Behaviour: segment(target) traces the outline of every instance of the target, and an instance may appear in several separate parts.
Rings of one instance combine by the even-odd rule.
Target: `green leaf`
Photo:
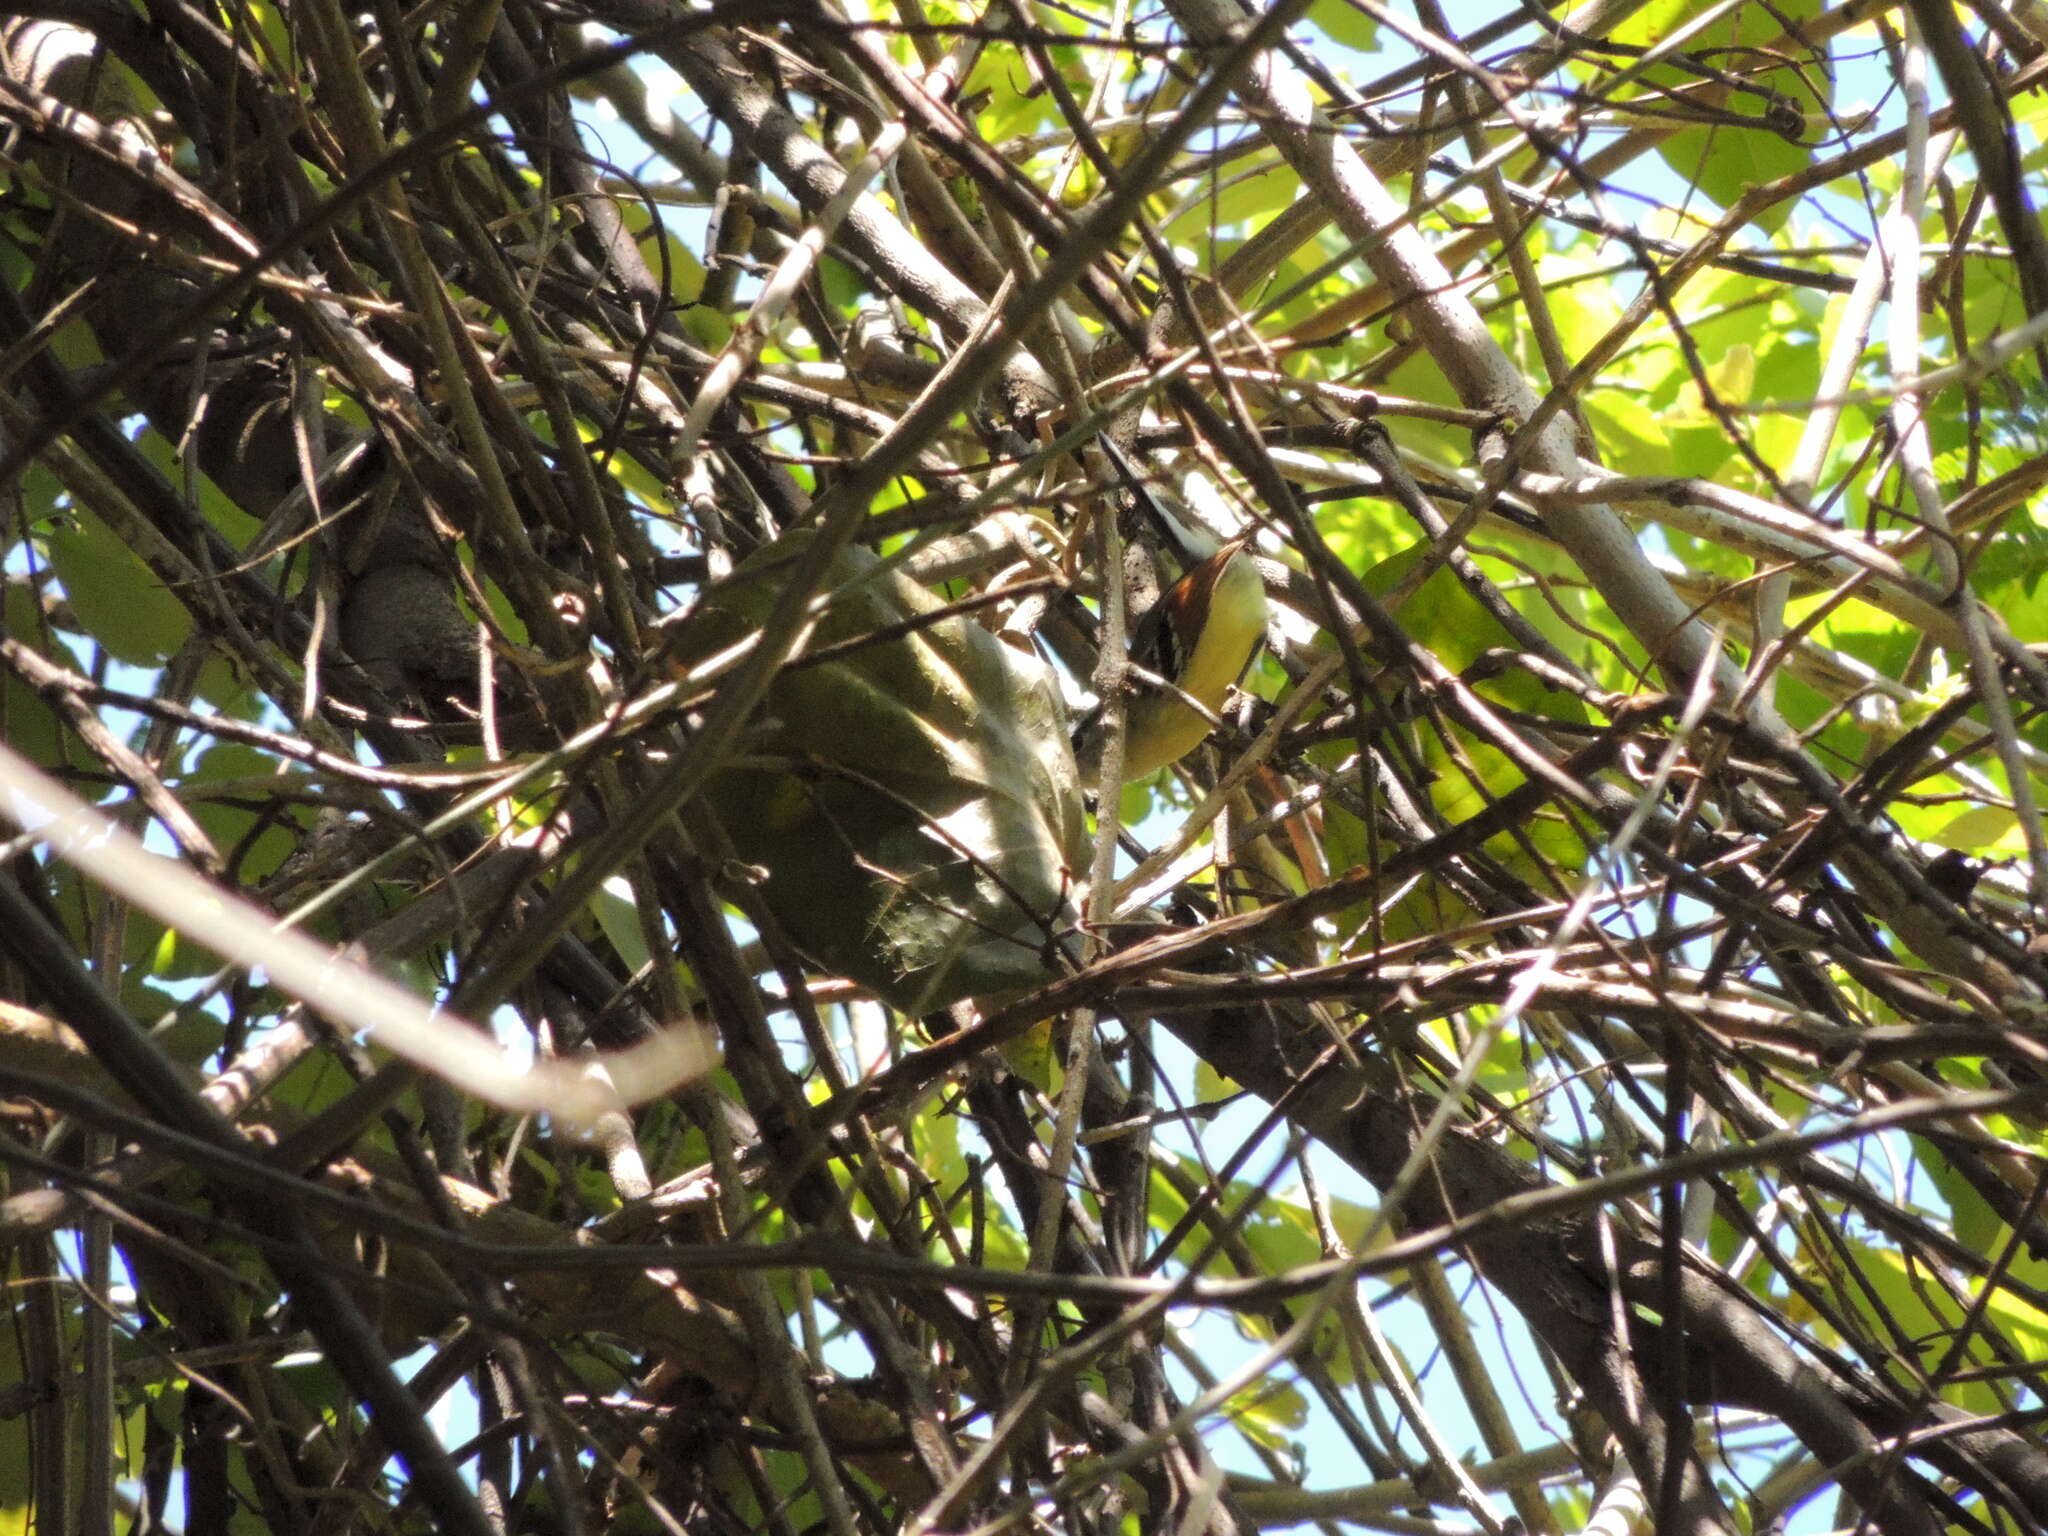
[[[1298,175],[1283,163],[1273,162],[1258,170],[1234,176],[1215,196],[1191,199],[1186,207],[1166,225],[1166,232],[1184,241],[1208,232],[1230,229],[1286,207],[1300,195],[1301,185]]]
[[[49,556],[84,632],[116,659],[138,666],[156,667],[182,647],[191,630],[191,617],[182,603],[111,529],[89,514],[74,511],[45,538]]]
[[[1387,602],[1408,632],[1453,671],[1462,671],[1490,649],[1520,645],[1447,566],[1440,566],[1416,584],[1428,546],[1417,544],[1385,559],[1364,574],[1364,584]],[[1435,731],[1411,730],[1409,751],[1428,769],[1431,800],[1448,823],[1467,819],[1522,782],[1522,770],[1497,749],[1459,729],[1456,758]],[[1485,845],[1490,854],[1534,883],[1547,877],[1544,866],[1581,867],[1587,854],[1578,833],[1555,812],[1544,812],[1513,832],[1497,835]],[[1454,927],[1471,915],[1468,907],[1439,881],[1423,880],[1379,919],[1385,939],[1394,941]],[[1479,684],[1477,690],[1495,702],[1521,712],[1577,724],[1586,720],[1586,707],[1575,695],[1552,690],[1523,669],[1512,668]],[[1325,840],[1333,872],[1372,863],[1373,845],[1364,822],[1337,806],[1325,810]],[[1339,914],[1337,921],[1345,934],[1363,932],[1374,911],[1372,903],[1361,903]],[[1351,751],[1345,746],[1317,749],[1313,755],[1327,762]]]
[[[64,761],[65,725],[37,691],[9,669],[0,678],[0,737],[35,764],[53,765]],[[69,647],[43,629],[34,592],[28,586],[9,584],[0,595],[0,603],[4,603],[4,630],[9,638],[22,642],[45,659],[77,674],[84,671]]]
[[[253,834],[254,839],[243,852],[235,872],[244,884],[258,884],[274,873],[297,845],[301,831],[311,823],[311,811],[281,806],[257,808],[253,803],[265,798],[259,789],[244,790],[239,781],[260,781],[275,776],[276,761],[254,747],[223,741],[204,750],[183,783],[188,790],[234,785],[233,798],[211,798],[196,794],[190,797],[191,812],[225,858],[234,859],[238,848]]]
[[[604,884],[591,898],[591,906],[600,927],[630,974],[636,974],[649,964],[651,959],[629,886],[623,878],[615,877]]]
[[[1674,100],[1693,115],[1713,115],[1716,121],[1674,133],[1658,146],[1661,157],[1680,176],[1723,208],[1732,208],[1745,192],[1807,168],[1821,137],[1830,96],[1828,71],[1794,67],[1742,70],[1746,90],[1702,86],[1700,69],[1687,63],[1651,66],[1618,98],[1638,100],[1660,112],[1654,123],[1666,127]],[[1824,0],[1790,0],[1770,7],[1739,7],[1683,39],[1682,46],[1691,59],[1726,60],[1743,57],[1820,12]],[[1642,7],[1615,29],[1613,41],[1641,49],[1660,44],[1716,6],[1709,0],[1662,0]],[[1611,66],[1581,58],[1568,67],[1600,89]],[[1763,227],[1777,229],[1790,217],[1792,205],[1782,199],[1759,215]]]
[[[1882,1317],[1854,1285],[1840,1293],[1854,1298],[1856,1309],[1867,1314],[1876,1337],[1890,1339],[1898,1329],[1912,1345],[1922,1369],[1930,1372],[1949,1352],[1964,1310],[1930,1271],[1910,1264],[1895,1250],[1852,1241],[1848,1253],[1885,1311]],[[1942,1399],[1973,1412],[1994,1413],[2001,1411],[2000,1396],[1981,1380],[1949,1385]],[[1966,1352],[1963,1364],[1995,1365],[1987,1345],[1978,1337]],[[2029,1326],[2037,1329],[2042,1320],[2028,1308]]]
[[[1347,0],[1315,0],[1308,10],[1308,20],[1340,46],[1364,52],[1374,48],[1378,37],[1377,23],[1369,16]]]
[[[1197,1101],[1204,1104],[1231,1097],[1242,1091],[1237,1083],[1221,1074],[1205,1059],[1198,1058],[1196,1065],[1196,1085]]]
[[[1933,838],[1946,848],[1983,855],[2007,855],[2024,854],[2026,847],[2015,812],[2009,806],[1989,804],[1975,807],[1951,818]]]
[[[1227,1410],[1236,1429],[1270,1450],[1290,1452],[1294,1449],[1293,1436],[1307,1424],[1309,1402],[1297,1387],[1268,1377],[1243,1390],[1230,1400]]]

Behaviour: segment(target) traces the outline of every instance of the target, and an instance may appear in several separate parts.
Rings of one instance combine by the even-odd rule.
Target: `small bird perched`
[[[1124,780],[1143,779],[1181,758],[1206,738],[1230,689],[1240,680],[1264,638],[1267,621],[1266,593],[1245,535],[1221,545],[1161,505],[1116,443],[1104,436],[1101,446],[1142,506],[1174,546],[1187,568],[1137,624],[1130,648],[1130,662],[1171,688],[1141,679],[1126,714]],[[1076,745],[1085,781],[1099,778],[1101,747],[1099,711],[1084,721]]]

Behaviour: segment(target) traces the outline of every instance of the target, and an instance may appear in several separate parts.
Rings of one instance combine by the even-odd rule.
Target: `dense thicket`
[[[2018,1532],[2046,1528],[2048,762],[2039,124],[2048,35],[2039,6],[1749,0],[1472,7],[788,0],[311,4],[33,5],[0,29],[0,831],[0,1231],[13,1318],[0,1352],[0,1528],[45,1531],[1235,1532],[1311,1521],[1376,1530]],[[1176,570],[1144,516],[1152,502],[1250,545],[1270,600],[1266,649],[1200,749],[1149,781],[1086,797],[1066,736],[1093,693],[1108,765],[1159,653],[1125,651]]]

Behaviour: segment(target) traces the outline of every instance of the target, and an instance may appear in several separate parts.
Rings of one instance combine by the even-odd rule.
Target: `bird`
[[[1188,566],[1139,621],[1128,653],[1133,666],[1172,686],[1142,680],[1126,711],[1124,781],[1140,780],[1183,757],[1207,738],[1224,700],[1245,672],[1264,639],[1268,619],[1265,589],[1245,535],[1221,544],[1162,506],[1115,443],[1106,437],[1100,441],[1113,465]],[[1077,732],[1077,751],[1086,781],[1099,778],[1101,738],[1099,707]]]

